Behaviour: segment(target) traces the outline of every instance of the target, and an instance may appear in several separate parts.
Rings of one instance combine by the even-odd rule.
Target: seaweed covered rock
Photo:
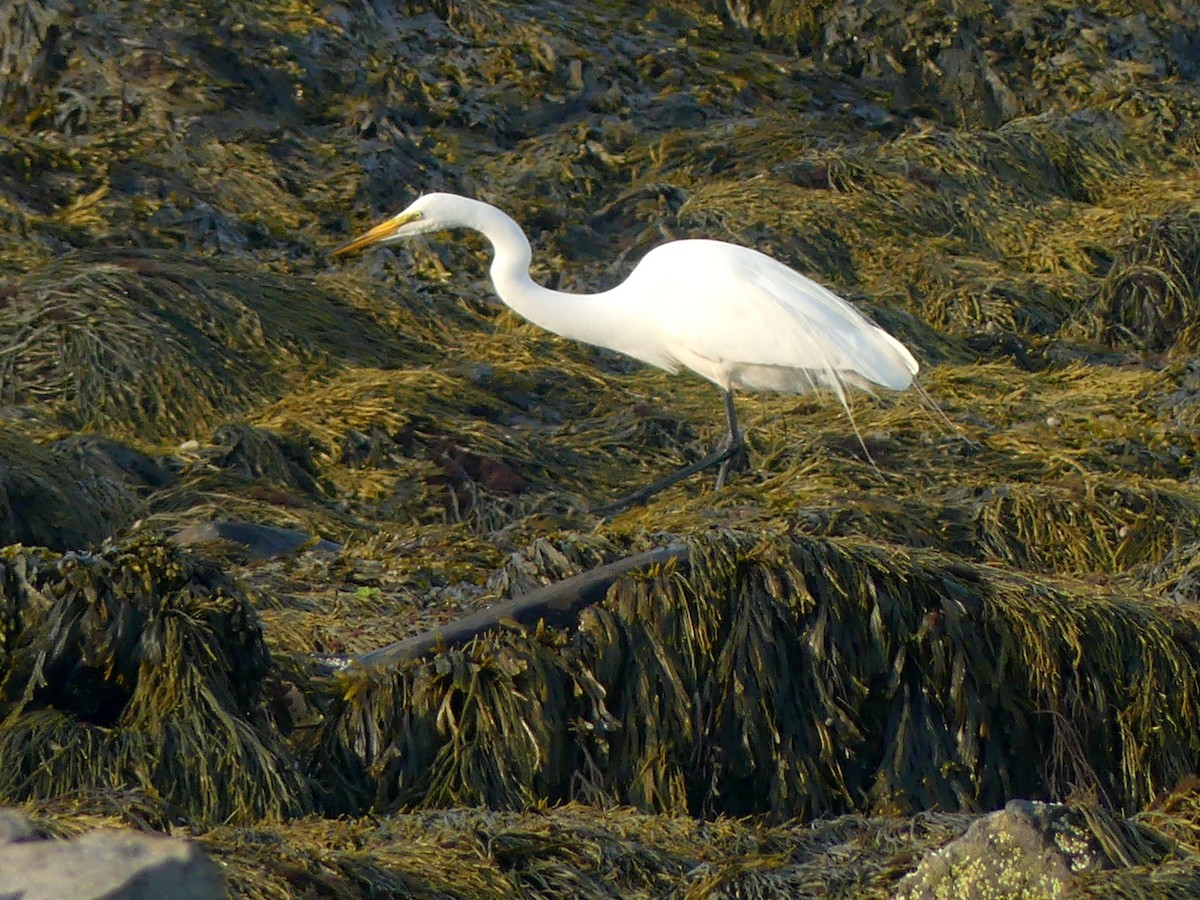
[[[207,454],[211,465],[229,472],[242,480],[262,479],[292,488],[310,495],[320,495],[321,489],[309,448],[303,443],[245,423],[226,423],[219,427],[213,435],[213,446]]]
[[[25,115],[42,100],[42,94],[54,81],[63,61],[56,48],[67,16],[64,5],[56,0],[30,2],[6,6],[0,13],[0,40],[4,44],[3,61],[0,65],[0,108],[6,121],[14,121]]]
[[[1200,306],[1200,212],[1186,209],[1169,212],[1154,219],[1141,228],[1136,238],[1118,249],[1092,310],[1101,337],[1116,345],[1129,344],[1151,350],[1176,350],[1181,353],[1194,353],[1200,345]]]
[[[27,621],[44,616],[53,605],[53,600],[41,591],[41,587],[45,582],[48,571],[52,570],[60,557],[57,553],[41,548],[27,548],[20,545],[11,545],[0,550],[0,595],[3,599],[2,616],[0,620],[0,662],[6,671],[12,653],[17,649]]]
[[[66,441],[46,448],[15,428],[0,425],[0,544],[20,543],[47,547],[60,551],[97,545],[131,523],[144,507],[145,482],[138,483],[124,472],[113,470],[111,458],[103,453],[89,453],[86,442]],[[140,456],[125,448],[118,448],[133,457]]]
[[[24,802],[40,831],[66,837],[85,826],[196,827],[247,896],[388,892],[418,896],[605,896],[683,894],[888,894],[919,857],[968,829],[971,811],[1093,787],[1106,809],[1138,810],[1181,848],[1177,856],[1136,853],[1081,810],[1111,867],[1077,873],[1079,890],[1198,895],[1195,798],[1162,793],[1197,768],[1196,607],[1200,514],[1195,302],[1197,6],[1103,0],[1089,6],[972,0],[682,0],[653,4],[419,0],[394,4],[192,3],[175,0],[36,0],[0,8],[0,506],[0,538],[50,545],[0,552],[0,796]],[[738,396],[753,464],[717,494],[699,478],[619,517],[599,521],[585,510],[705,453],[720,432],[711,387],[549,335],[493,303],[483,241],[437,237],[344,262],[324,258],[357,224],[441,188],[499,203],[528,229],[538,282],[569,291],[603,291],[664,238],[707,236],[758,248],[838,290],[912,348],[943,422],[917,394],[853,400],[853,418],[808,397]],[[313,678],[314,654],[358,653],[463,619],[490,601],[682,539],[690,560],[621,577],[570,631],[499,621],[499,630],[392,668]],[[205,561],[167,542],[119,536],[200,526],[183,536],[328,537],[342,552]]]
[[[1126,90],[1144,79],[1194,79],[1200,72],[1196,57],[1200,44],[1200,21],[1194,8],[1166,7],[1158,15],[1132,12],[1128,3],[1094,2],[1085,7],[1031,2],[995,3],[988,0],[936,0],[919,4],[882,0],[851,4],[797,0],[705,0],[704,4],[729,21],[775,43],[786,43],[852,76],[869,78],[887,92],[894,109],[919,111],[947,123],[996,124],[1022,114],[1039,113],[1054,105],[1072,107]]]
[[[713,821],[641,813],[625,808],[568,804],[546,809],[512,813],[475,808],[419,811],[382,817],[304,818],[286,828],[276,825],[216,829],[203,840],[219,854],[232,892],[250,895],[287,895],[299,884],[323,896],[351,899],[372,890],[425,900],[530,897],[552,900],[567,897],[600,900],[613,897],[828,896],[849,881],[856,897],[883,898],[915,857],[956,837],[969,825],[969,816],[932,814],[902,821],[869,820],[852,815],[828,822],[775,824],[722,817]]]
[[[1044,479],[1040,485],[998,484],[951,493],[947,498],[947,510],[970,520],[970,527],[955,536],[953,548],[969,558],[995,561],[1026,571],[1077,573],[1117,572],[1164,559],[1173,549],[1194,542],[1200,533],[1200,503],[1187,494],[1147,480],[1074,477],[1058,480]]]
[[[701,820],[574,803],[523,812],[502,812],[473,808],[394,813],[388,817],[306,818],[285,826],[220,828],[206,836],[205,843],[219,852],[232,891],[247,894],[287,893],[299,882],[326,897],[359,897],[365,886],[420,898],[582,897],[802,897],[849,896],[873,900],[892,898],[905,875],[943,857],[978,822],[988,823],[989,817],[933,812],[902,818],[867,818],[855,814],[811,822],[770,823],[759,817]],[[1200,865],[1183,850],[1196,845],[1181,818],[1176,832],[1159,829],[1172,816],[1122,818],[1102,813],[1090,802],[1047,805],[1049,825],[1059,825],[1058,839],[1073,859],[1081,849],[1094,864],[1071,875],[1078,895],[1189,898],[1200,886]],[[943,887],[917,896],[966,896]],[[1026,815],[1036,834],[1056,835]],[[1194,801],[1179,797],[1190,811]]]
[[[688,566],[617,581],[603,603],[586,610],[574,638],[539,629],[530,634],[493,636],[390,671],[350,670],[343,675],[342,700],[323,728],[323,777],[343,803],[524,806],[536,798],[612,797],[646,810],[812,817],[848,810],[905,813],[926,809],[988,810],[1014,797],[1057,797],[1075,786],[1092,786],[1120,807],[1134,809],[1191,771],[1200,757],[1195,728],[1200,708],[1171,700],[1200,687],[1200,618],[1190,609],[971,566],[936,554],[894,551],[861,542],[712,531],[686,540],[691,549]],[[1136,691],[1124,687],[1128,671],[1139,672]]]
[[[263,685],[272,668],[257,615],[238,583],[170,542],[146,537],[124,545],[106,544],[97,554],[68,554],[50,562],[34,551],[10,550],[3,559],[5,599],[10,608],[0,691],[0,751],[7,762],[0,774],[0,797],[9,802],[51,797],[74,791],[135,787],[160,797],[181,815],[206,822],[277,817],[302,812],[311,807],[307,787],[266,710]]]
[[[0,318],[0,352],[7,362],[0,370],[0,395],[17,404],[37,402],[71,427],[153,439],[184,438],[204,433],[257,402],[279,397],[293,381],[297,370],[329,359],[370,365],[406,358],[394,348],[405,342],[363,314],[341,308],[338,298],[312,283],[277,277],[257,269],[224,265],[178,253],[130,249],[66,255],[4,286],[5,315]],[[423,355],[413,344],[408,359]]]

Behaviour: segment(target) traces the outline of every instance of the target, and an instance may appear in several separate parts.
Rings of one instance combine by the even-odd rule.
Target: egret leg
[[[715,486],[715,490],[720,490],[725,484],[728,472],[732,464],[742,451],[743,447],[742,436],[738,426],[732,392],[726,389],[723,394],[728,427],[726,438],[720,446],[728,455],[721,461]]]
[[[650,497],[687,477],[716,465],[720,465],[716,488],[723,487],[730,462],[743,450],[742,436],[737,424],[731,391],[725,390],[723,394],[728,423],[727,435],[713,452],[698,460],[671,473],[628,495],[610,503],[591,508],[590,512],[599,515],[607,515],[644,502]]]

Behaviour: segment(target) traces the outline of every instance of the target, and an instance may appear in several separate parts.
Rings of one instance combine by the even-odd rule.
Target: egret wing
[[[774,367],[805,372],[812,383],[828,385],[841,396],[843,385],[867,382],[897,390],[909,387],[919,365],[901,343],[863,316],[841,297],[775,260],[752,249],[715,241],[684,241],[658,247],[654,268],[659,287],[655,304],[658,311],[658,326],[666,342],[689,353],[727,364],[732,372],[745,367]],[[669,292],[661,283],[664,270],[675,274]]]

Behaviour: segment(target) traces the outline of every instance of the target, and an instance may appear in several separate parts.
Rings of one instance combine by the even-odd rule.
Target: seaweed
[[[95,554],[70,553],[26,576],[43,599],[38,606],[24,601],[17,631],[6,639],[9,650],[0,685],[0,741],[7,764],[0,780],[0,797],[9,803],[92,790],[135,788],[162,799],[171,809],[197,823],[280,818],[312,809],[308,786],[282,746],[280,735],[265,709],[262,683],[272,667],[258,617],[243,591],[229,577],[166,541],[142,538],[124,546],[107,545]]]
[[[1173,350],[1182,354],[1193,353],[1197,345],[1194,302],[1200,291],[1200,213],[1185,209],[1167,213],[1139,228],[1132,240],[1116,249],[1115,256],[1092,310],[1101,337],[1111,343],[1127,344],[1150,350]]]
[[[53,82],[63,63],[59,40],[66,16],[65,4],[51,0],[44,2],[35,2],[7,4],[0,14],[0,108],[5,109],[4,118],[9,121],[20,120],[43,101],[43,93]]]
[[[434,896],[889,895],[920,857],[960,835],[977,815],[1015,797],[1062,800],[1109,868],[1076,873],[1082,890],[1116,896],[1195,893],[1195,683],[1197,565],[1196,152],[1200,145],[1196,9],[1149,3],[824,2],[681,0],[662,4],[205,2],[9,3],[0,16],[0,539],[0,615],[0,797],[33,810],[42,832],[65,835],[85,826],[192,829],[225,864],[235,893]],[[712,237],[756,247],[828,284],[909,345],[920,359],[923,396],[852,397],[853,423],[828,397],[738,396],[750,461],[719,494],[698,478],[608,520],[586,511],[705,454],[722,428],[712,386],[545,334],[494,301],[480,239],[432,239],[332,263],[323,255],[361,223],[443,188],[497,202],[528,229],[537,280],[565,291],[604,290],[665,238]],[[385,669],[332,665],[457,623],[539,587],[682,539],[691,561],[623,576],[572,628],[513,622]],[[262,558],[220,547],[189,550],[162,536],[203,524],[288,529],[334,542]]]
[[[1195,707],[1168,702],[1166,691],[1190,697],[1200,676],[1200,661],[1181,649],[1198,622],[1185,608],[977,567],[917,550],[902,554],[859,542],[718,532],[690,537],[691,561],[686,570],[620,579],[602,604],[586,610],[577,635],[569,641],[538,628],[524,635],[494,635],[388,671],[351,669],[338,676],[340,703],[331,710],[321,740],[326,783],[343,785],[337,792],[383,807],[478,802],[496,808],[527,806],[533,797],[607,796],[649,811],[705,816],[718,812],[816,818],[853,810],[894,814],[934,808],[968,811],[993,808],[1009,797],[1062,797],[1074,787],[1093,787],[1112,805],[1135,810],[1191,770]],[[1113,673],[1139,671],[1135,688]],[[368,797],[373,772],[382,792]]]
[[[143,498],[127,480],[97,465],[80,464],[79,459],[73,459],[70,447],[44,447],[14,427],[0,426],[0,542],[7,544],[20,543],[60,550],[93,546],[132,523],[143,507]]]
[[[258,272],[220,267],[183,256],[121,251],[63,258],[14,284],[6,301],[9,314],[4,317],[0,394],[10,403],[39,403],[56,411],[65,423],[79,429],[105,428],[148,439],[182,438],[219,425],[222,419],[284,392],[300,371],[317,366],[323,356],[368,363],[396,357],[395,340],[364,316],[336,317],[337,301],[312,284],[305,289]]]

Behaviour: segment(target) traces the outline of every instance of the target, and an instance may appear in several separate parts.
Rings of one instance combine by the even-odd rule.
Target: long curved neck
[[[532,254],[530,243],[519,225],[501,210],[479,201],[465,200],[463,225],[482,233],[492,245],[493,257],[490,272],[495,290],[502,301],[525,318],[554,333],[591,344],[618,349],[622,334],[619,304],[610,292],[595,294],[574,294],[548,289],[534,282],[529,273]]]

